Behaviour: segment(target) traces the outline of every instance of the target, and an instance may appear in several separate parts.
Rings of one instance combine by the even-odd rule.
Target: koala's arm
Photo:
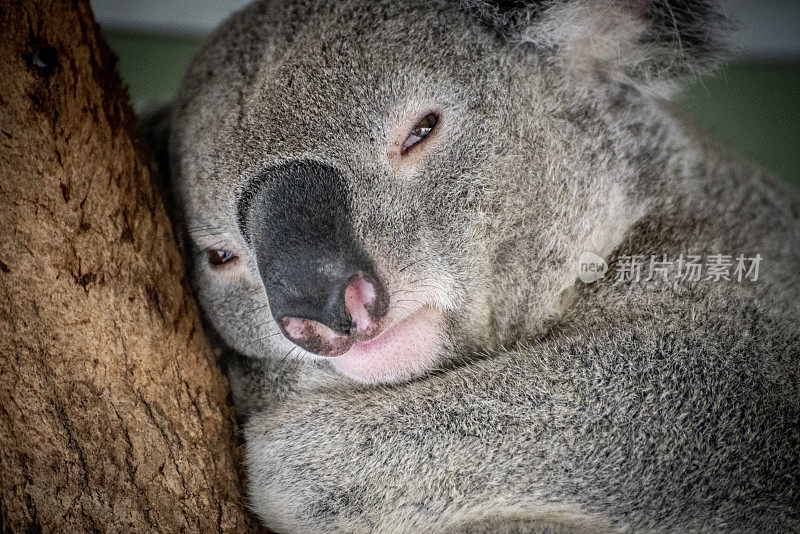
[[[785,467],[800,464],[797,368],[788,379],[770,354],[733,353],[704,332],[682,337],[645,327],[635,333],[614,331],[513,352],[418,382],[382,389],[297,394],[253,417],[245,427],[251,504],[267,525],[279,531],[415,532],[566,531],[741,529],[776,531],[800,527],[798,495],[800,470]]]

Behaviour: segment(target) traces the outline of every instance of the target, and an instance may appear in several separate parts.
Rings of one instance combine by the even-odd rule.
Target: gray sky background
[[[92,0],[92,5],[99,23],[109,28],[160,31],[180,33],[205,33],[211,30],[232,12],[247,4],[247,0]],[[729,39],[734,55],[751,58],[800,58],[800,0],[720,0],[723,8],[738,26]]]

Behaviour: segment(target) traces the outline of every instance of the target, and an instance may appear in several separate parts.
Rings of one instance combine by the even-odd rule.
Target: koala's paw
[[[437,531],[421,511],[419,489],[407,479],[420,477],[418,473],[405,473],[395,462],[403,463],[402,453],[386,458],[387,450],[373,425],[353,421],[361,413],[369,413],[369,406],[350,406],[344,396],[333,400],[327,395],[308,395],[294,398],[274,410],[251,417],[245,427],[246,461],[250,502],[253,510],[268,528],[281,532],[430,532]]]
[[[319,421],[307,418],[307,424],[301,423],[307,414],[298,414],[295,422],[287,422],[283,408],[262,412],[250,418],[244,429],[246,445],[245,461],[248,473],[248,490],[251,507],[268,529],[280,532],[300,532],[341,531],[358,532],[363,530],[343,519],[356,504],[341,487],[345,481],[336,476],[337,466],[336,462],[329,463],[327,458],[336,457],[337,441],[325,443],[326,439],[318,433],[320,429]]]

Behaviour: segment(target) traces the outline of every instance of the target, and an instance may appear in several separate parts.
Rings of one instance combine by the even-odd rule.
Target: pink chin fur
[[[423,307],[404,319],[392,325],[373,339],[356,343],[345,353],[330,360],[333,366],[341,373],[357,381],[369,383],[400,381],[414,377],[429,369],[435,364],[441,341],[442,314],[431,307]]]

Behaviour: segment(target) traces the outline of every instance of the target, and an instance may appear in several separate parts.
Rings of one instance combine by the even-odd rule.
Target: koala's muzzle
[[[259,271],[266,289],[272,315],[285,336],[303,349],[320,355],[333,356],[345,353],[355,342],[369,339],[378,334],[388,308],[388,296],[376,273],[372,262],[357,241],[353,230],[349,196],[342,175],[331,167],[312,161],[289,162],[269,169],[250,185],[241,197],[238,208],[239,221],[243,232],[255,250]]]

